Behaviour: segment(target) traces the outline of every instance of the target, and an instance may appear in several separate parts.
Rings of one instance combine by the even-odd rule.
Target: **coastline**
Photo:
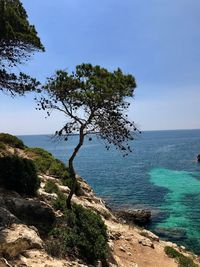
[[[48,240],[54,252],[62,245],[57,246],[58,236],[52,237],[51,230],[55,228],[55,223],[64,219],[66,206],[65,205],[65,200],[71,189],[63,183],[63,180],[55,176],[42,172],[38,173],[40,183],[34,196],[29,196],[1,187],[0,194],[0,266],[5,267],[9,266],[44,267],[69,267],[67,266],[86,267],[93,266],[82,259],[78,257],[76,253],[70,256],[65,254],[65,258],[54,256],[47,249]],[[193,264],[188,266],[200,266],[200,258],[182,246],[178,246],[176,243],[162,240],[159,236],[141,226],[137,226],[132,219],[138,221],[138,214],[144,226],[149,220],[151,213],[139,210],[135,211],[124,211],[118,214],[107,206],[104,200],[96,196],[91,186],[80,176],[76,175],[79,186],[78,194],[73,196],[72,203],[81,210],[100,220],[102,229],[106,228],[106,248],[108,249],[107,262],[107,266],[112,267],[173,267],[178,267],[180,259]],[[62,164],[46,151],[39,149],[31,149],[23,145],[20,140],[14,139],[15,144],[20,145],[21,148],[11,146],[6,143],[1,146],[0,157],[4,162],[4,157],[11,159],[17,159],[21,161],[34,161],[36,153],[43,153],[39,159],[37,154],[37,165],[40,158],[43,167],[44,160],[50,160],[54,163]],[[104,267],[103,262],[99,261],[94,267]],[[46,190],[50,183],[54,190]],[[66,232],[66,222],[63,220],[64,230]],[[85,234],[88,232],[81,232]]]

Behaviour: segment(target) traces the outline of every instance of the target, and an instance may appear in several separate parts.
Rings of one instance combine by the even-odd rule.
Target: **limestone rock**
[[[127,241],[131,241],[132,239],[132,237],[130,236],[126,236],[125,239]]]
[[[58,187],[61,192],[65,194],[69,194],[70,190],[70,188],[66,186],[60,185],[57,184]]]
[[[125,210],[117,211],[116,214],[119,218],[125,220],[126,222],[133,223],[140,225],[144,225],[148,223],[150,221],[151,215],[151,211],[147,210],[139,209],[135,210]]]
[[[22,255],[19,256],[20,265],[18,266],[37,267],[66,267],[73,266],[75,265],[71,264],[71,260],[70,263],[67,259],[61,260],[63,259],[53,258],[50,256],[43,250],[29,249],[31,250],[28,250]]]
[[[45,203],[37,200],[31,199],[24,199],[20,196],[16,197],[13,197],[5,195],[0,197],[0,207],[6,209],[11,213],[17,218],[26,224],[35,226],[39,231],[44,232],[49,231],[55,221],[55,215],[52,208]]]
[[[185,251],[186,250],[185,246],[180,246],[180,249]]]
[[[81,197],[82,196],[89,196],[93,195],[93,191],[92,189],[85,180],[81,177],[77,175],[76,176],[76,177],[79,183],[80,187],[79,192]]]
[[[119,240],[121,237],[121,233],[119,232],[112,231],[108,231],[108,235],[111,240]]]
[[[109,240],[108,243],[108,245],[112,252],[113,250],[114,252],[114,242],[111,240]]]
[[[41,187],[38,191],[38,192],[40,199],[40,200],[45,201],[49,201],[56,200],[57,196],[57,194],[55,193],[50,193],[44,192],[46,191],[42,188]]]
[[[154,248],[154,245],[150,239],[146,238],[142,238],[138,240],[138,243],[142,244],[143,246],[147,246],[153,248]]]
[[[124,247],[120,246],[119,249],[124,252],[126,252],[126,249]]]
[[[33,248],[37,248],[39,249],[43,247],[43,243],[42,241],[36,232],[32,229],[31,229],[24,225],[20,224],[14,224],[9,228],[5,229],[0,232],[0,254],[5,255],[9,257],[14,257],[18,255],[28,249]]]
[[[0,208],[0,229],[5,227],[9,226],[14,223],[18,223],[21,221],[16,217],[9,211],[5,208],[1,207]]]
[[[159,237],[153,233],[149,231],[144,229],[144,230],[141,231],[140,234],[152,240],[152,241],[156,241],[159,242]]]

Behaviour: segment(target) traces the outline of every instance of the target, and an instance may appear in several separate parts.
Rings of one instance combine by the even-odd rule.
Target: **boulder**
[[[79,184],[79,192],[80,196],[91,196],[91,195],[93,196],[94,194],[92,189],[83,178],[77,175],[76,174],[76,178]]]
[[[132,223],[140,225],[144,225],[148,223],[149,223],[151,216],[151,212],[150,210],[138,209],[134,210],[134,209],[132,210],[125,210],[117,211],[116,213],[117,217],[124,220],[129,223]]]
[[[11,258],[15,257],[28,249],[33,248],[41,249],[43,247],[43,243],[42,241],[36,232],[25,225],[19,224],[14,224],[9,228],[5,229],[0,232],[0,254],[5,256]]]
[[[16,222],[17,223],[20,221],[25,223],[26,224],[35,226],[40,232],[44,233],[48,232],[52,228],[55,221],[55,215],[53,209],[48,205],[44,202],[32,199],[25,199],[18,195],[7,194],[5,191],[0,197],[0,222],[3,224],[1,225],[9,223],[9,220],[11,220],[10,223]],[[5,219],[1,218],[4,213],[5,217]]]
[[[200,162],[200,154],[198,154],[197,157],[197,161]]]
[[[153,248],[154,248],[154,245],[150,239],[146,238],[142,238],[138,240],[138,243],[142,244],[143,246],[147,246]]]
[[[6,208],[0,207],[0,229],[4,228],[5,227],[9,226],[14,223],[18,223],[21,221],[8,210]]]
[[[153,241],[155,241],[159,242],[159,237],[153,233],[145,229],[143,229],[140,233],[141,235],[146,237]]]

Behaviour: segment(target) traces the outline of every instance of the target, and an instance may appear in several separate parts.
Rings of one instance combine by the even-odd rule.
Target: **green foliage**
[[[99,260],[106,261],[107,256],[108,252],[107,239],[106,227],[103,221],[100,216],[89,210],[84,208],[79,205],[74,205],[72,209],[66,211],[65,225],[59,225],[52,231],[52,235],[50,241],[52,246],[47,245],[48,251],[51,255],[64,256],[67,254],[75,254],[85,260],[89,263],[94,264]],[[53,243],[56,242],[56,245]]]
[[[67,179],[69,175],[66,167],[63,162],[53,157],[53,155],[45,150],[41,148],[30,148],[26,149],[26,151],[30,157],[32,157],[37,169],[39,172],[54,176],[55,177],[59,179]]]
[[[135,124],[127,119],[127,114],[125,113],[130,105],[127,101],[127,97],[133,97],[136,84],[134,77],[129,74],[124,74],[119,68],[111,72],[106,69],[99,66],[94,66],[90,64],[82,64],[77,66],[74,72],[70,74],[70,73],[61,70],[56,72],[55,76],[48,79],[44,89],[47,94],[47,97],[43,97],[38,101],[39,109],[47,110],[47,114],[50,115],[49,110],[55,109],[63,112],[68,117],[67,121],[61,129],[56,133],[60,136],[66,137],[74,132],[85,134],[93,132],[98,132],[99,136],[105,140],[108,144],[114,144],[119,150],[130,152],[131,150],[127,142],[133,139],[133,131],[137,130]],[[77,149],[79,149],[83,142],[81,142]],[[79,112],[80,111],[81,116],[78,116]],[[83,110],[84,112],[84,116],[82,116]]]
[[[64,245],[60,239],[61,238],[57,239],[51,237],[48,241],[47,240],[44,247],[48,254],[52,256],[53,257],[60,258],[64,258],[66,254],[67,249],[66,249]]]
[[[19,0],[1,0],[0,3],[0,90],[4,90],[8,91],[13,95],[17,94],[22,94],[27,91],[35,90],[39,84],[36,80],[27,75],[23,73],[16,74],[16,69],[15,72],[10,72],[10,67],[17,66],[17,64],[20,64],[27,60],[36,51],[44,51],[44,48],[38,36],[34,26],[29,24],[27,14],[22,4]]]
[[[28,46],[32,46],[28,49],[39,50],[44,50],[44,48],[41,43],[34,26],[29,24],[27,15],[25,10],[23,7],[22,3],[18,0],[1,0],[0,9],[0,15],[1,13],[0,20],[1,24],[0,39],[2,41],[9,41],[9,45],[11,46],[10,42],[11,43],[16,43],[21,49],[22,44],[24,45],[27,50]]]
[[[4,150],[6,148],[5,144],[1,141],[0,142],[0,150]],[[0,135],[1,135],[1,134],[0,133]]]
[[[164,248],[166,254],[170,257],[176,259],[179,265],[179,267],[197,267],[198,265],[194,263],[192,259],[188,257],[185,256],[173,248],[168,246],[166,246],[165,249]]]
[[[47,193],[58,193],[59,192],[59,188],[58,187],[55,183],[54,181],[48,180],[46,183],[44,188]]]
[[[68,171],[64,163],[57,159],[56,158],[53,162],[52,160],[49,170],[49,174],[64,180],[64,179],[68,179],[69,175]]]
[[[53,206],[55,210],[59,210],[63,212],[67,211],[66,210],[66,199],[67,199],[65,195],[61,192],[59,190],[55,193],[57,193],[57,197],[56,199],[52,201],[52,206]]]
[[[66,120],[63,125],[63,127],[56,131],[56,135],[63,137],[67,141],[69,136],[73,133],[79,133],[79,141],[75,147],[69,160],[69,169],[71,178],[76,180],[73,162],[80,149],[84,143],[84,139],[87,134],[95,133],[106,142],[106,148],[109,149],[111,144],[124,153],[123,157],[132,151],[128,141],[133,140],[133,132],[137,130],[134,122],[128,120],[126,113],[130,104],[127,100],[128,97],[133,97],[136,84],[135,79],[132,75],[123,73],[119,68],[113,71],[110,71],[97,65],[85,64],[77,65],[75,70],[71,73],[61,70],[57,71],[54,76],[47,79],[47,83],[43,87],[43,95],[38,101],[38,110],[45,110],[49,117],[53,110],[60,111],[66,116]],[[75,192],[73,187],[71,187],[71,192],[68,197],[67,205],[70,210],[71,207],[71,198]]]
[[[38,189],[40,184],[35,167],[34,163],[30,160],[16,156],[6,156],[8,157],[4,157],[0,158],[0,184],[4,186],[6,188],[10,190],[13,190],[19,193],[31,196],[35,195],[37,190]]]
[[[82,195],[81,194],[81,191],[80,184],[76,179],[75,192],[74,193],[78,196]],[[69,179],[64,179],[62,182],[64,186],[68,186],[71,190],[72,184],[72,179],[68,178]]]
[[[0,142],[5,143],[3,144],[8,144],[10,146],[14,148],[18,148],[23,149],[25,148],[25,146],[22,141],[15,136],[5,133],[0,133]]]

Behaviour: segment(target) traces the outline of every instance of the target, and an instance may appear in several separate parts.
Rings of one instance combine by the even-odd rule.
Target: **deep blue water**
[[[76,171],[92,186],[97,194],[105,199],[111,206],[146,207],[152,209],[153,213],[152,223],[149,227],[168,239],[184,245],[200,255],[200,163],[196,163],[196,157],[200,152],[200,130],[178,130],[176,131],[154,131],[144,132],[135,139],[131,144],[134,150],[128,157],[123,158],[121,153],[113,149],[107,151],[102,142],[93,136],[92,143],[87,139],[75,162]],[[20,136],[26,145],[33,147],[42,147],[50,152],[55,156],[65,162],[66,162],[77,141],[78,136],[72,136],[68,142],[59,142],[52,139],[51,136],[39,135],[41,136]]]

